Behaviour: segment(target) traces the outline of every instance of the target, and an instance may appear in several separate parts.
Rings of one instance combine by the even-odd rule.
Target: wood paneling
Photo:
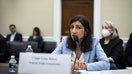
[[[67,35],[68,31],[68,27],[70,19],[74,16],[79,14],[82,15],[86,16],[88,19],[89,20],[92,31],[93,31],[93,2],[94,4],[93,0],[62,0],[62,36],[63,36]]]

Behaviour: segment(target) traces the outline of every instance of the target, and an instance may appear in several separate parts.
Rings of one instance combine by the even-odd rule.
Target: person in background
[[[128,67],[132,67],[132,32],[129,36],[128,43],[127,41],[125,53],[126,66]]]
[[[32,36],[29,37],[28,41],[34,41],[38,43],[39,52],[42,52],[44,43],[43,44],[43,39],[41,35],[40,29],[38,27],[34,27]]]
[[[71,65],[74,71],[75,70],[86,70],[90,71],[105,70],[109,70],[109,62],[106,55],[100,45],[99,41],[100,40],[96,38],[92,38],[92,34],[89,23],[86,17],[82,15],[78,15],[74,16],[70,21],[69,26],[69,33],[68,37],[62,39],[62,41],[52,53],[53,54],[66,54],[71,55]],[[75,43],[77,42],[73,40],[75,40],[74,37],[77,37],[78,39],[78,43]]]
[[[0,33],[0,63],[5,63],[7,58],[7,49],[6,38],[4,38]]]
[[[116,34],[117,32],[117,36],[119,39],[119,34],[117,28],[115,28]]]
[[[117,33],[119,31],[116,31],[116,29],[113,25],[111,21],[107,20],[103,23],[102,28],[102,36],[103,36],[101,40],[100,38],[100,43],[105,52],[110,63],[110,67],[111,71],[113,69],[123,69],[124,67],[124,58],[123,54],[124,56],[123,49],[123,40],[120,39]]]
[[[16,26],[14,24],[10,24],[12,25],[9,25],[9,28],[11,32],[11,34],[9,34],[5,37],[7,37],[7,41],[14,42],[15,41],[22,42],[22,34],[16,32]]]

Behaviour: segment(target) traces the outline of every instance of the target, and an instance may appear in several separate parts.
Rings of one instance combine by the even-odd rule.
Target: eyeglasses
[[[10,27],[10,31],[11,30],[15,29],[15,27]]]

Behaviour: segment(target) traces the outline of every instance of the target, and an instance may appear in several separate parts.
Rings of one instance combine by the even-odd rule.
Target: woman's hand
[[[33,35],[33,39],[36,39],[38,37],[34,36]]]
[[[114,62],[113,58],[112,57],[108,57],[108,59],[110,62]]]
[[[74,69],[77,70],[86,70],[87,66],[86,62],[83,62],[79,60],[78,59],[75,63],[75,67],[73,64],[74,64],[72,61],[72,66],[74,66]]]

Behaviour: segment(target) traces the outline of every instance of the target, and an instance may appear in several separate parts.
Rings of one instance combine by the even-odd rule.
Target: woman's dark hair
[[[89,23],[86,17],[82,15],[78,15],[74,16],[70,21],[69,26],[69,33],[67,41],[67,48],[69,48],[73,50],[76,50],[76,44],[73,40],[71,36],[70,29],[71,24],[77,21],[79,21],[83,26],[85,28],[86,34],[84,37],[84,38],[80,46],[81,51],[84,52],[91,51],[92,49],[92,34]]]
[[[41,36],[40,29],[38,27],[34,27],[33,31],[34,33],[34,31],[37,32],[37,36]]]

